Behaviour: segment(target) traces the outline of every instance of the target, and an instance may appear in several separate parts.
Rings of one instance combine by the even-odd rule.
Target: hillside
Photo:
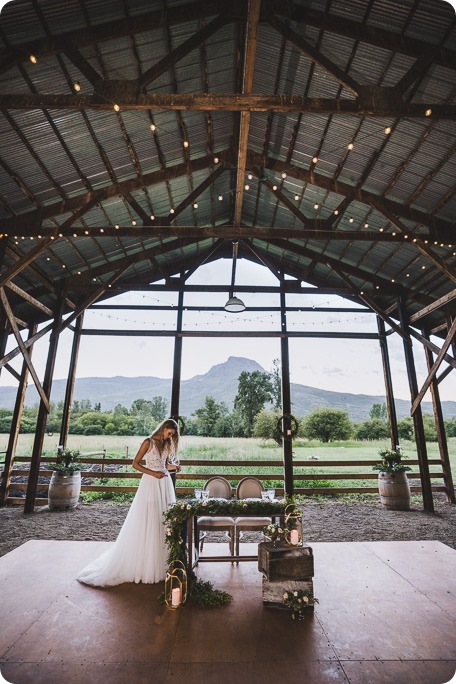
[[[100,401],[102,410],[111,410],[118,404],[130,407],[135,399],[162,396],[170,402],[171,386],[171,379],[144,376],[130,377],[115,376],[110,378],[102,377],[76,378],[74,400],[90,399],[93,404]],[[225,402],[231,410],[237,390],[239,374],[243,371],[252,372],[256,370],[265,371],[255,360],[231,356],[225,363],[214,365],[205,375],[198,375],[181,383],[181,414],[187,417],[204,404],[205,396],[212,396],[218,403]],[[327,406],[346,410],[353,421],[358,422],[367,420],[373,403],[384,403],[385,396],[362,395],[334,392],[303,385],[291,383],[293,413],[300,417],[321,406]],[[0,408],[13,409],[16,393],[16,387],[0,387]],[[51,400],[55,402],[63,400],[65,391],[66,380],[57,380],[53,383]],[[410,403],[404,400],[396,399],[396,410],[399,418],[409,416]],[[445,420],[456,416],[456,402],[447,401],[442,403]],[[38,402],[38,395],[32,383],[27,390],[26,405],[31,406]],[[425,401],[422,405],[424,413],[432,413],[432,404]]]

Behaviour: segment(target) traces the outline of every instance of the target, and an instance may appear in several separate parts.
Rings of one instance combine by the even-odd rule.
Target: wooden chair
[[[236,555],[239,556],[239,546],[240,540],[244,532],[249,531],[261,531],[272,522],[272,518],[268,517],[237,517],[235,520]],[[251,476],[247,476],[238,483],[236,491],[236,498],[240,500],[244,499],[261,498],[261,492],[265,489],[263,484],[258,478]]]
[[[202,516],[197,518],[197,543],[200,549],[202,553],[205,537],[207,536],[207,532],[224,531],[229,540],[230,550],[230,556],[234,556],[234,546],[235,524],[234,518],[227,516]],[[232,496],[232,489],[230,483],[224,478],[220,476],[214,476],[205,483],[203,490],[208,491],[211,498],[219,498],[231,500]],[[199,532],[204,532],[201,536]]]

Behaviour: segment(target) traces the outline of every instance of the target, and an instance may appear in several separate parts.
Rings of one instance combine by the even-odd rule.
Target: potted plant
[[[50,469],[53,470],[49,486],[48,495],[49,509],[69,509],[74,508],[78,505],[81,486],[81,472],[83,465],[78,462],[80,454],[79,450],[64,449],[62,446],[58,446],[56,462],[50,465]]]
[[[386,448],[378,452],[382,460],[373,466],[373,470],[378,470],[378,484],[381,503],[387,508],[395,510],[409,510],[410,506],[410,488],[406,472],[411,471],[410,467],[403,464],[402,459],[407,457],[401,451],[399,446],[394,449]]]

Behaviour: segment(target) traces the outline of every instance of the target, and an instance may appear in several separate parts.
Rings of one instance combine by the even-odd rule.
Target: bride
[[[138,489],[116,541],[107,551],[86,566],[76,578],[81,582],[95,586],[112,586],[127,582],[156,583],[165,579],[167,554],[165,543],[165,530],[163,514],[170,504],[175,502],[175,494],[170,472],[180,471],[177,455],[179,436],[178,424],[173,419],[166,419],[141,445],[132,464],[135,469],[143,473]],[[144,458],[145,466],[141,462]]]

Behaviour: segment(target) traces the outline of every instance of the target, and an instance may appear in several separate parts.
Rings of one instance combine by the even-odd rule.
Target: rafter
[[[428,103],[424,105],[417,103],[404,103],[398,90],[393,87],[370,86],[364,85],[359,87],[359,97],[355,99],[319,98],[285,94],[281,95],[246,93],[236,94],[215,92],[207,93],[137,93],[137,81],[117,80],[104,80],[98,83],[93,95],[45,94],[0,94],[0,111],[17,110],[38,110],[43,109],[113,111],[114,103],[122,110],[175,110],[261,112],[272,111],[286,113],[338,114],[344,116],[377,117],[397,118],[402,117],[424,119],[426,110],[431,109],[433,118],[456,120],[456,105],[452,104]]]

